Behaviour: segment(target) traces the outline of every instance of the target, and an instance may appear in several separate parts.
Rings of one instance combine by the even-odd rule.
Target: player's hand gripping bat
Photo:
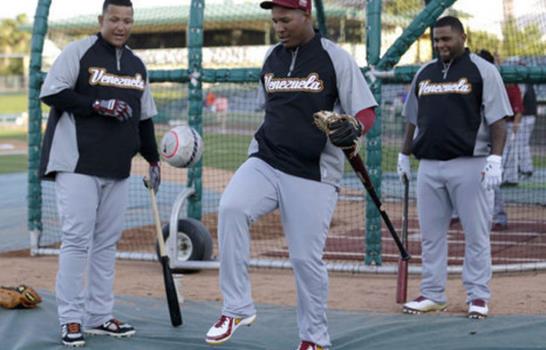
[[[342,149],[354,171],[366,189],[372,200],[378,209],[400,253],[403,260],[409,260],[410,256],[407,252],[394,228],[388,215],[382,207],[382,204],[374,188],[361,158],[357,152],[359,146],[356,139],[352,147],[342,147]],[[315,125],[324,132],[329,138],[332,128],[332,124],[337,124],[341,121],[347,120],[348,123],[358,123],[351,115],[344,115],[329,111],[319,111],[313,115]]]

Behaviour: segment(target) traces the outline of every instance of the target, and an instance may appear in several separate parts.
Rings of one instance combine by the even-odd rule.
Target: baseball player
[[[159,158],[155,138],[154,127],[151,117],[157,113],[151,94],[145,65],[126,45],[133,23],[133,8],[130,0],[104,0],[102,13],[98,18],[101,30],[97,34],[69,44],[58,57],[48,73],[41,91],[40,99],[51,107],[42,153],[41,176],[54,180],[62,233],[56,288],[56,297],[62,334],[62,343],[67,346],[84,346],[82,324],[88,334],[102,334],[120,337],[133,335],[135,331],[133,327],[114,318],[112,314],[114,271],[116,244],[121,235],[127,203],[131,160],[138,151],[150,164],[149,176],[156,192],[160,182]]]
[[[405,175],[409,178],[411,172],[409,158],[411,152],[420,160],[417,178],[417,206],[422,238],[422,278],[419,297],[403,306],[403,311],[407,313],[419,313],[446,309],[447,303],[445,289],[447,275],[448,251],[447,232],[453,210],[457,212],[465,233],[465,254],[462,278],[467,294],[468,318],[482,318],[487,316],[490,296],[489,282],[491,277],[490,233],[493,199],[493,188],[500,184],[502,175],[502,154],[506,132],[504,117],[512,114],[502,79],[496,67],[465,48],[466,37],[462,24],[456,17],[446,16],[438,20],[433,27],[434,47],[439,56],[420,68],[413,80],[410,93],[403,112],[408,122],[406,128],[404,143],[398,161],[398,173],[401,178]]]
[[[503,153],[503,184],[509,183],[517,185],[517,166],[516,155],[517,149],[516,144],[519,126],[521,125],[523,107],[523,103],[520,88],[515,84],[506,84],[506,91],[514,115],[506,117],[507,136]],[[508,225],[508,217],[506,212],[501,188],[497,186],[494,190],[494,196],[493,229],[498,231],[507,229]],[[478,55],[494,65],[495,63],[495,57],[488,51],[483,49],[478,52]]]
[[[523,84],[519,86],[523,96],[523,107],[522,120],[520,126],[520,131],[516,136],[516,140],[518,147],[519,173],[524,178],[528,178],[532,176],[534,171],[532,158],[532,154],[530,146],[530,141],[533,131],[536,119],[537,111],[537,102],[535,90],[533,84]]]
[[[523,105],[521,90],[517,84],[507,84],[506,88],[510,103],[514,114],[506,118],[507,132],[507,138],[504,150],[503,157],[504,162],[503,167],[503,185],[511,186],[515,186],[519,183],[518,176],[518,148],[519,148],[517,143],[522,119]]]
[[[324,349],[330,346],[326,315],[328,284],[327,270],[322,258],[326,237],[337,199],[338,186],[343,174],[344,154],[338,146],[351,145],[365,131],[370,129],[375,119],[374,107],[376,103],[357,65],[348,53],[312,29],[311,0],[275,0],[261,2],[260,7],[271,10],[272,23],[280,42],[268,51],[261,72],[261,91],[265,108],[265,119],[255,134],[249,148],[249,157],[235,173],[224,192],[219,207],[220,288],[224,299],[222,314],[206,334],[207,344],[218,344],[227,341],[240,326],[253,324],[257,312],[252,300],[248,271],[250,248],[249,226],[266,213],[279,209],[296,282],[297,294],[297,315],[300,341],[298,350],[311,350]],[[313,114],[321,110],[333,110],[355,116],[358,123],[344,122],[339,124],[328,137],[313,124]]]

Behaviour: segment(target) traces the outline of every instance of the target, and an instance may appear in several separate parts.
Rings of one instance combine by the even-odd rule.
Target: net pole
[[[323,1],[321,0],[314,0],[314,3],[316,11],[316,16],[318,24],[319,31],[323,36],[327,36],[326,18],[325,15]]]
[[[30,234],[30,239],[31,255],[38,248],[38,244],[42,230],[42,193],[39,173],[39,169],[41,146],[41,126],[42,112],[39,98],[40,90],[43,80],[43,74],[41,73],[42,63],[42,56],[44,44],[48,26],[47,25],[51,0],[39,0],[36,10],[33,27],[31,46],[31,54],[29,66],[28,116],[29,114],[28,127],[28,180],[27,205],[28,215],[27,224]]]
[[[381,118],[381,108],[376,108],[376,120],[372,129],[367,133],[366,144],[366,163],[371,181],[379,197],[381,197],[381,177],[382,173],[381,168],[381,131],[382,127]],[[365,263],[369,265],[373,264],[378,265],[382,265],[381,252],[381,222],[380,213],[374,204],[370,196],[366,195],[366,231],[365,244],[366,248],[365,257]],[[373,66],[377,64],[379,60],[381,47],[381,9],[382,5],[381,0],[369,0],[367,6],[367,61],[369,66]],[[381,107],[381,80],[376,80],[371,87],[377,103]]]
[[[378,63],[376,68],[380,70],[389,69],[398,63],[401,57],[420,36],[424,33],[427,28],[431,26],[444,11],[446,9],[456,2],[456,0],[431,0],[425,7],[412,21],[410,24],[388,49]]]
[[[190,13],[187,34],[188,32],[188,48],[189,76],[190,80],[189,85],[189,125],[195,129],[201,135],[203,135],[202,120],[202,103],[203,99],[202,84],[203,71],[202,70],[202,50],[204,39],[203,27],[205,4],[204,0],[192,0],[190,9]],[[202,213],[202,158],[192,167],[188,169],[188,187],[193,187],[196,193],[188,199],[188,216],[200,220]]]
[[[433,25],[430,25],[429,29],[430,41],[431,46],[432,58],[436,58],[436,53],[434,47],[433,29]],[[430,0],[425,0],[425,7],[432,1]]]

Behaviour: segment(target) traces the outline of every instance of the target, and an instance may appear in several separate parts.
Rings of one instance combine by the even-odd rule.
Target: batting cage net
[[[403,104],[408,94],[409,84],[419,65],[431,59],[433,55],[429,28],[441,14],[455,14],[464,22],[469,50],[487,49],[495,55],[506,84],[517,84],[528,109],[515,133],[510,127],[505,154],[505,178],[499,192],[504,200],[507,221],[493,227],[491,238],[494,265],[498,270],[546,267],[546,137],[546,73],[546,0],[530,0],[534,6],[517,7],[520,2],[498,0],[495,15],[474,10],[472,6],[459,7],[456,0],[391,0],[375,1],[353,0],[318,0],[313,3],[316,27],[352,54],[366,76],[379,103],[377,123],[362,142],[361,153],[385,209],[400,234],[404,187],[396,174],[396,163],[404,132]],[[201,220],[213,237],[213,260],[217,255],[217,209],[222,192],[236,169],[247,157],[248,143],[264,118],[264,111],[256,100],[260,66],[268,48],[277,41],[271,23],[270,12],[261,9],[256,1],[221,0],[217,1],[187,0],[161,6],[135,0],[135,22],[129,45],[146,64],[153,82],[152,89],[159,113],[154,119],[159,144],[165,132],[177,125],[188,123],[202,134],[205,146],[203,160],[191,169],[176,169],[162,162],[162,182],[158,196],[162,222],[168,223],[176,196],[189,185],[197,192],[187,202],[181,214]],[[33,239],[33,252],[38,254],[55,253],[61,239],[53,183],[39,180],[36,175],[40,149],[41,127],[38,92],[44,76],[56,56],[70,41],[98,32],[97,18],[103,1],[97,1],[96,13],[64,18],[55,14],[62,10],[55,1],[39,0],[34,24],[30,101],[29,225]],[[358,270],[367,265],[383,266],[388,271],[398,259],[398,252],[376,209],[355,174],[347,164],[324,255],[331,268]],[[134,160],[130,182],[130,198],[123,236],[118,246],[120,256],[141,259],[155,259],[155,237],[150,201],[142,182],[148,168],[146,162],[138,155]],[[253,258],[271,265],[289,260],[278,210],[253,223],[251,235]],[[420,262],[420,237],[415,198],[416,160],[412,160],[413,177],[410,182],[409,219],[409,249],[416,267]],[[455,214],[449,229],[449,265],[458,270],[464,258],[464,232]],[[45,52],[39,44],[45,40],[59,49]]]

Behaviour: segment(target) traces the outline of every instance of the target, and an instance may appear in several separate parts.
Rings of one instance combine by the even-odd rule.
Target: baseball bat
[[[145,183],[150,195],[155,226],[159,248],[160,262],[162,267],[166,294],[171,323],[175,327],[182,325],[182,316],[175,285],[169,263],[169,258],[166,253],[165,244],[162,232],[158,207],[155,193],[148,179],[144,179]]]
[[[396,303],[401,304],[405,303],[407,299],[408,268],[409,260],[399,259],[398,268],[397,284],[396,297]],[[403,177],[404,188],[403,209],[402,232],[402,241],[405,249],[408,250],[408,219],[409,185],[409,180],[405,174]]]
[[[351,149],[343,149],[344,152],[351,166],[361,181],[380,213],[398,249],[403,260],[409,260],[411,257],[403,245],[386,211],[382,208],[382,204],[374,188],[360,156]]]

